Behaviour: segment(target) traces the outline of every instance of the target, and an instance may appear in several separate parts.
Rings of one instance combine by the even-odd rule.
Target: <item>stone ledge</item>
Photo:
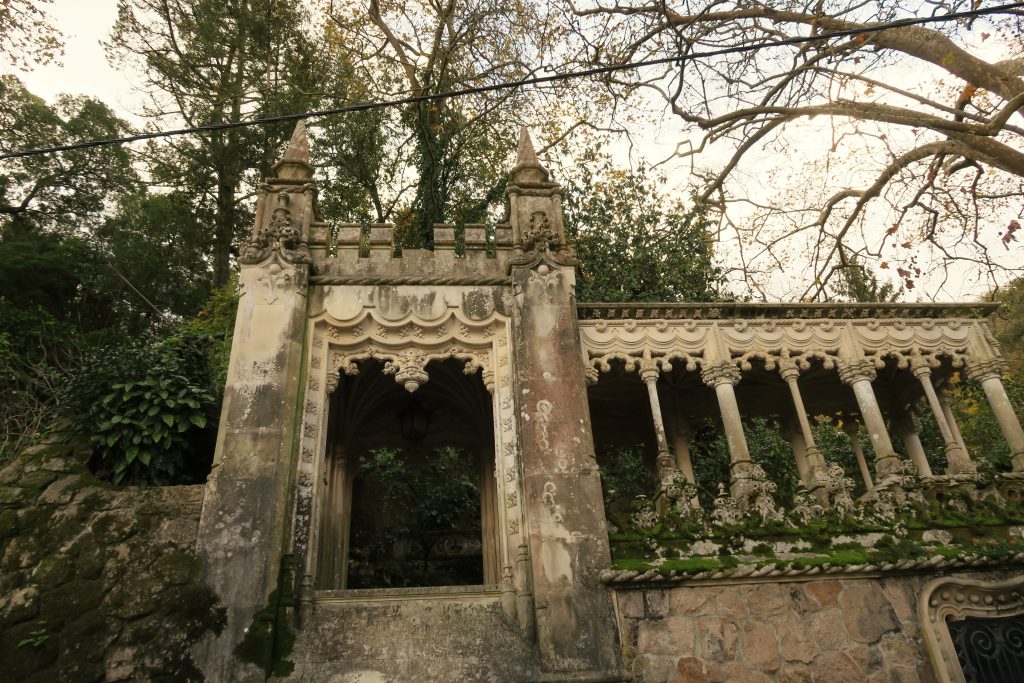
[[[876,303],[872,304],[841,302],[833,303],[774,303],[738,302],[698,303],[611,303],[596,302],[577,304],[578,317],[583,320],[648,319],[702,319],[721,320],[741,318],[844,319],[899,318],[987,318],[1001,306],[997,303],[977,302],[968,304],[952,303]]]
[[[316,605],[346,604],[344,605],[389,602],[401,602],[423,600],[435,601],[478,602],[498,602],[502,593],[498,586],[484,585],[472,585],[470,586],[453,586],[334,590],[315,591],[314,601]]]
[[[730,584],[754,582],[784,582],[826,577],[873,577],[904,573],[930,572],[936,570],[992,568],[1024,565],[1024,551],[1008,557],[994,558],[975,556],[952,558],[937,556],[929,558],[890,563],[844,565],[838,566],[826,564],[803,568],[790,567],[781,569],[773,565],[760,567],[750,565],[727,569],[686,574],[673,570],[664,574],[653,568],[647,571],[606,569],[601,572],[600,579],[605,585],[616,588],[633,587]]]

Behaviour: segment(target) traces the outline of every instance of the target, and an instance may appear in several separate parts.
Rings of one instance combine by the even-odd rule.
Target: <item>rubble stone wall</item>
[[[193,553],[204,486],[115,488],[92,477],[85,464],[90,450],[55,440],[31,448],[0,469],[0,656],[5,680],[28,682],[77,681],[189,681],[202,680],[190,657],[191,644],[209,629],[218,629],[223,615],[212,592],[200,582],[201,564]]]
[[[806,683],[886,682],[931,683],[938,680],[923,644],[916,602],[923,586],[936,576],[932,574],[894,577],[832,578],[786,583],[760,583],[623,590],[616,590],[616,602],[626,669],[634,674],[636,682],[708,683],[722,681]],[[1009,577],[1006,573],[990,572],[964,575],[993,582]]]

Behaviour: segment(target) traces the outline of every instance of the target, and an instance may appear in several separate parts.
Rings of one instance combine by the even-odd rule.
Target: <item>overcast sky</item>
[[[102,43],[107,40],[116,17],[117,0],[55,0],[46,9],[64,35],[65,53],[61,64],[37,68],[29,72],[14,72],[23,80],[30,91],[51,101],[61,93],[89,95],[101,99],[120,116],[141,127],[143,121],[138,117],[139,99],[133,88],[141,79],[138,74],[116,70],[107,63]],[[671,115],[653,119],[651,124],[638,130],[634,142],[640,145],[640,152],[651,161],[665,157],[666,140],[680,139],[683,134],[677,119]],[[782,158],[776,159],[766,156],[754,167],[765,171],[744,179],[745,190],[757,195],[777,194],[787,189],[776,185],[786,182],[773,172],[778,169],[799,166],[791,148]],[[907,300],[936,295],[939,299],[975,297],[984,293],[990,285],[964,271],[962,276],[946,282],[944,290],[938,291],[938,283],[921,282],[920,290],[908,293]],[[788,298],[794,295],[792,286],[799,278],[792,272],[778,272],[777,277],[765,282],[770,297]],[[1000,47],[991,41],[984,45],[978,44],[968,47],[984,58],[996,61]],[[633,158],[625,143],[612,146],[616,154],[615,164],[626,166],[636,161],[635,148]],[[689,171],[680,163],[670,176],[677,188],[685,194]],[[728,236],[723,235],[718,254],[727,262],[735,259],[738,245],[728,243]],[[1022,247],[1019,241],[1010,252],[1000,254],[1011,261],[1019,260]],[[819,121],[806,126],[809,137],[824,134],[813,131],[824,124]],[[811,145],[811,153],[819,153],[816,143]],[[921,73],[908,74],[910,78],[921,78]],[[930,256],[925,250],[921,258],[926,261]],[[886,224],[879,216],[878,225]]]

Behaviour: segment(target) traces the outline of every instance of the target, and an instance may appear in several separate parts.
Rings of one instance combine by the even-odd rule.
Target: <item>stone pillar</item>
[[[875,377],[874,367],[867,361],[855,361],[842,364],[839,371],[841,381],[852,388],[861,413],[861,417],[871,439],[875,454],[875,472],[880,483],[898,476],[901,471],[899,459],[893,447],[879,406],[871,384]]]
[[[979,383],[983,388],[992,410],[999,424],[1004,437],[1010,449],[1013,468],[1014,471],[1024,471],[1024,431],[1000,379],[1004,369],[1001,359],[991,359],[984,361],[970,364],[967,369],[968,378]]]
[[[952,411],[952,403],[947,391],[941,389],[938,393],[940,405],[947,422],[952,430],[955,439],[969,459],[971,453],[969,453]]]
[[[801,439],[803,443],[803,453],[805,465],[805,473],[801,474],[806,486],[823,504],[827,504],[827,468],[823,456],[814,441],[813,435],[798,385],[799,369],[793,361],[786,359],[780,365],[780,374],[788,386],[793,402],[795,415],[798,422]],[[796,447],[793,452],[796,456]]]
[[[526,515],[537,640],[544,679],[588,680],[621,676],[616,622],[609,592],[600,582],[600,572],[611,564],[599,473],[594,452],[574,294],[574,257],[566,241],[560,203],[560,189],[539,162],[525,128],[521,133],[516,166],[511,171],[507,191],[506,217],[512,232],[513,250],[510,266],[515,304],[512,321],[516,408],[520,421]]]
[[[741,374],[738,368],[730,363],[720,363],[701,369],[701,376],[704,383],[715,390],[730,456],[730,490],[732,497],[738,501],[746,500],[753,467],[745,439],[741,416],[733,387],[741,380]]]
[[[227,625],[219,637],[206,639],[197,646],[195,656],[208,681],[264,681],[264,673],[254,665],[240,663],[233,653],[279,580],[279,572],[291,550],[288,541],[294,501],[292,493],[296,468],[295,452],[302,407],[300,383],[306,322],[306,298],[310,256],[306,241],[314,211],[312,177],[303,122],[298,123],[283,159],[274,168],[275,175],[260,188],[254,229],[240,251],[240,295],[213,468],[208,479],[198,531],[197,550],[205,562],[207,583],[227,610]]]
[[[944,441],[948,464],[946,473],[953,474],[970,473],[976,471],[976,465],[971,462],[957,440],[956,440],[947,420],[931,380],[931,371],[927,364],[921,363],[912,368],[914,375],[919,379],[934,417]]]
[[[666,430],[657,389],[657,381],[660,376],[660,369],[655,361],[651,359],[649,354],[645,353],[644,359],[640,363],[639,373],[647,391],[658,452],[656,461],[657,475],[659,482],[658,496],[676,473],[675,461],[669,451]]]
[[[913,420],[912,414],[909,409],[893,417],[892,423],[894,433],[902,440],[911,460],[917,468],[920,476],[932,476],[932,472]]]
[[[674,450],[676,470],[682,473],[688,483],[696,485],[696,480],[690,450],[690,446],[694,433],[693,429],[677,402],[673,400],[673,410],[669,426],[669,435]],[[691,500],[691,507],[700,508],[699,498],[695,495]]]
[[[810,485],[809,472],[809,465],[807,460],[806,443],[802,433],[794,418],[783,418],[780,424],[780,436],[790,444],[793,451],[794,459],[801,481],[808,489]]]
[[[874,487],[871,477],[870,471],[861,445],[858,437],[859,429],[859,425],[851,419],[847,419],[843,425],[843,429],[850,439],[852,448],[864,483],[866,491],[871,491]]]
[[[694,433],[693,427],[682,412],[678,402],[673,401],[673,408],[672,419],[670,423],[670,436],[675,456],[676,468],[681,471],[688,482],[692,484],[696,483],[690,448]]]

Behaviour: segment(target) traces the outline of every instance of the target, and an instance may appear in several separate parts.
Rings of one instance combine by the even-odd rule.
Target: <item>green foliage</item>
[[[406,453],[397,449],[376,449],[361,456],[354,495],[349,587],[400,585],[449,585],[480,582],[465,580],[464,572],[473,573],[474,569],[457,564],[435,562],[431,555],[431,537],[448,532],[480,533],[480,487],[476,471],[466,454],[457,448],[443,447],[432,452],[421,462],[413,464]],[[396,544],[413,544],[407,557],[395,558]]]
[[[711,238],[705,210],[698,205],[688,206],[681,201],[664,196],[664,178],[652,178],[644,167],[634,171],[615,170],[607,162],[595,173],[589,165],[581,168],[579,178],[566,183],[564,200],[566,229],[580,260],[577,294],[578,300],[615,302],[638,301],[714,301],[720,298],[724,280],[721,269],[714,264]]]
[[[100,358],[115,350],[102,348],[93,358],[97,366],[77,376],[72,389],[75,393],[78,427],[89,435],[94,447],[94,469],[107,475],[114,483],[167,484],[195,478],[197,470],[203,470],[199,460],[211,441],[217,406],[206,367],[206,356],[211,339],[207,336],[183,333],[152,345],[119,350],[122,356],[120,368],[100,363]]]
[[[654,493],[657,482],[653,470],[645,463],[643,444],[628,446],[604,446],[597,454],[600,470],[602,487],[606,506],[617,500],[631,501],[642,494],[648,496]]]
[[[31,646],[35,648],[39,648],[48,640],[50,635],[48,630],[44,628],[31,631],[28,637],[18,642],[18,647]]]

